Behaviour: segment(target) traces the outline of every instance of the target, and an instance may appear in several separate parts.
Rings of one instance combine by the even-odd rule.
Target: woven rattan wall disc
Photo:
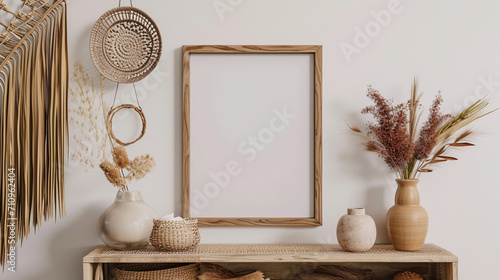
[[[94,64],[100,73],[106,78],[113,81],[121,83],[131,83],[139,81],[149,74],[156,66],[159,60],[161,53],[161,37],[158,28],[152,19],[145,13],[139,9],[132,7],[119,7],[108,11],[99,18],[92,30],[90,40],[90,55]]]

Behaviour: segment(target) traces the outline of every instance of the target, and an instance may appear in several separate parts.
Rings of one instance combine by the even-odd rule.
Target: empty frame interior
[[[229,225],[288,226],[321,226],[321,46],[183,46],[183,217],[199,218],[199,225],[225,226]]]

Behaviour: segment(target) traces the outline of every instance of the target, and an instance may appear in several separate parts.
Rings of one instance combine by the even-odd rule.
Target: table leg
[[[446,280],[458,280],[458,263],[442,263],[441,266],[442,266],[441,275],[441,279]]]
[[[94,273],[93,264],[91,263],[83,263],[83,280],[94,280],[93,277],[93,271]]]

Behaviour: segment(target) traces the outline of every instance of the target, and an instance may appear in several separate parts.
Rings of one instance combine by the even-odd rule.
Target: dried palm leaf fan
[[[54,217],[56,212],[61,216],[65,214],[64,205],[64,157],[67,144],[67,103],[68,81],[66,7],[66,0],[23,0],[18,11],[14,12],[0,0],[0,12],[12,15],[12,21],[8,24],[0,22],[4,29],[0,36],[0,208],[1,246],[0,262],[4,269],[10,247],[26,238],[32,225],[36,231],[40,226],[42,221]]]
[[[158,29],[155,23],[146,13],[139,9],[133,7],[131,0],[130,1],[130,7],[121,7],[121,0],[118,7],[110,10],[101,16],[92,29],[90,40],[90,55],[94,64],[99,72],[106,78],[117,83],[131,83],[139,81],[149,74],[157,66],[161,53],[161,37]]]

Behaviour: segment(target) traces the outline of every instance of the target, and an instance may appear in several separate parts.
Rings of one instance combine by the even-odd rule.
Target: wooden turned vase
[[[425,241],[428,229],[428,216],[426,210],[419,205],[420,199],[417,187],[418,179],[396,179],[398,186],[395,197],[395,205],[389,209],[386,219],[386,223],[387,229],[391,243],[396,250],[407,251],[416,251],[421,249]]]

